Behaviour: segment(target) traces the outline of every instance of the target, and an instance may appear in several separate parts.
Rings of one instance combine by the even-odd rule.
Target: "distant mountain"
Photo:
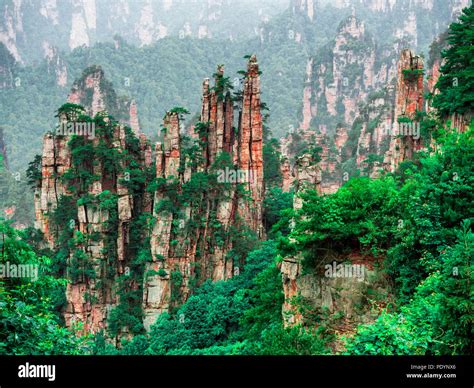
[[[426,55],[431,43],[470,0],[337,0],[330,2],[320,0],[262,1],[256,3],[249,0],[236,1],[128,1],[106,2],[102,0],[84,0],[74,7],[71,1],[22,1],[4,0],[0,5],[0,109],[8,149],[10,166],[14,171],[23,169],[41,149],[41,136],[54,125],[54,111],[65,99],[74,79],[79,77],[85,68],[94,65],[102,66],[118,95],[135,100],[140,126],[144,133],[156,136],[160,119],[170,106],[184,106],[193,113],[198,113],[199,103],[190,92],[201,83],[202,78],[213,72],[216,63],[224,64],[231,83],[240,88],[239,74],[241,59],[246,54],[257,53],[263,72],[261,79],[263,91],[262,99],[270,109],[268,124],[274,134],[281,137],[302,125],[336,124],[341,120],[309,114],[316,105],[322,106],[317,96],[328,95],[335,100],[328,108],[337,110],[346,95],[346,107],[341,112],[350,127],[354,116],[356,90],[347,89],[342,82],[352,85],[361,70],[374,79],[362,83],[363,96],[385,83],[384,74],[388,74],[403,47]],[[338,35],[338,27],[353,14],[364,26],[363,42],[356,36],[349,39],[355,51],[344,54],[345,47],[339,45],[339,54],[335,52],[335,40],[344,38]],[[333,82],[327,82],[318,89],[318,82],[326,77],[337,77],[344,88],[331,94]],[[168,23],[166,36],[147,27],[159,28],[159,21]],[[151,21],[140,20],[144,7],[151,7]],[[199,34],[200,24],[207,26],[208,35]],[[72,22],[75,17],[85,22]],[[188,20],[190,27],[182,30]],[[371,65],[375,53],[376,61]]]
[[[139,46],[147,45],[168,36],[240,40],[255,36],[258,25],[288,7],[288,0],[261,0],[257,7],[252,0],[70,0],[29,0],[25,1],[3,0],[0,3],[0,42],[4,43],[16,60],[25,63],[45,57],[51,48],[55,46],[63,50],[70,50],[83,46],[91,46],[97,42],[110,41],[118,34],[128,41]]]

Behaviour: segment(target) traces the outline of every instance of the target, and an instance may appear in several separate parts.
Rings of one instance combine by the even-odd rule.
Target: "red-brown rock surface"
[[[419,128],[419,122],[416,116],[417,112],[423,111],[423,75],[424,67],[422,58],[415,55],[410,49],[404,49],[401,54],[398,64],[397,82],[396,82],[394,119],[391,130],[391,135],[390,148],[387,155],[390,162],[390,171],[395,171],[399,164],[407,159],[411,159],[415,151],[421,149],[422,139],[417,139],[413,136],[404,134],[398,135],[402,130],[404,124],[411,126],[413,132]],[[410,120],[406,123],[402,120]]]
[[[142,280],[144,325],[147,330],[160,313],[185,301],[195,286],[206,280],[225,280],[238,273],[242,264],[229,255],[236,238],[232,233],[247,227],[258,236],[263,237],[262,210],[263,194],[262,116],[260,110],[260,86],[258,64],[254,55],[249,61],[243,85],[240,107],[237,111],[239,127],[234,128],[234,103],[225,85],[224,69],[221,65],[217,70],[214,88],[209,88],[209,80],[204,80],[200,134],[191,136],[199,149],[192,158],[183,144],[181,112],[174,110],[165,114],[163,141],[156,144],[154,156],[145,135],[139,133],[136,105],[132,102],[123,116],[133,126],[131,131],[119,124],[114,127],[110,138],[104,139],[99,135],[87,141],[95,147],[104,145],[120,155],[134,153],[135,167],[143,170],[151,168],[153,156],[156,164],[157,190],[152,194],[145,186],[139,195],[131,193],[128,185],[130,156],[119,160],[119,173],[111,173],[101,162],[89,161],[92,174],[99,177],[79,193],[70,193],[62,176],[74,166],[70,146],[71,135],[46,134],[44,140],[42,163],[42,177],[35,195],[36,226],[43,231],[46,241],[51,248],[57,249],[62,242],[58,239],[62,229],[66,227],[71,239],[79,232],[85,237],[78,240],[66,263],[69,271],[78,255],[90,264],[90,269],[95,275],[81,273],[77,276],[71,276],[66,291],[67,304],[64,313],[67,326],[82,321],[85,332],[93,332],[107,327],[111,311],[121,302],[117,290],[117,282],[127,276],[131,266],[130,247],[131,226],[139,215],[152,214],[150,235],[143,231],[144,242],[149,236],[149,245],[152,261],[146,262]],[[99,67],[88,69],[74,85],[68,99],[70,103],[83,104],[88,115],[104,115],[107,121],[105,101],[113,101],[108,97],[115,96]],[[187,185],[200,179],[202,173],[219,178],[226,152],[228,161],[242,180],[219,180],[200,194],[176,203],[178,196],[188,189]],[[53,225],[52,216],[62,196],[71,200],[77,214],[65,225]],[[117,198],[114,222],[110,224],[111,216],[110,211],[78,199],[83,197],[96,198],[106,191]],[[139,291],[139,282],[130,280],[127,286],[130,291]],[[160,206],[168,199],[173,205],[173,211],[164,211]],[[61,113],[60,120],[70,122],[76,119]],[[170,195],[166,189],[171,186],[176,187],[176,194]],[[127,336],[127,329],[123,327],[121,334]],[[117,103],[111,109],[119,109]],[[110,235],[117,237],[111,242]]]
[[[239,129],[233,128],[235,108],[230,95],[222,87],[224,68],[219,66],[215,75],[214,87],[210,88],[209,79],[204,79],[200,123],[205,132],[200,134],[203,147],[201,151],[201,162],[194,166],[187,160],[181,157],[182,147],[182,137],[179,130],[181,126],[179,114],[170,112],[165,116],[164,125],[165,131],[164,142],[156,144],[156,165],[157,177],[169,180],[175,178],[180,192],[196,173],[220,171],[219,159],[226,152],[238,171],[249,173],[243,182],[232,182],[223,189],[218,187],[203,194],[199,201],[199,207],[191,200],[185,205],[179,207],[184,218],[180,219],[175,215],[164,212],[155,212],[156,223],[152,232],[151,247],[154,262],[148,264],[146,272],[161,270],[161,274],[146,276],[144,283],[143,308],[145,316],[145,327],[149,328],[159,314],[186,300],[192,291],[191,281],[199,284],[207,279],[216,281],[230,278],[239,271],[239,264],[227,257],[234,243],[229,233],[232,228],[245,225],[262,237],[263,233],[262,215],[263,187],[262,119],[260,109],[260,90],[258,65],[254,56],[249,61],[242,94],[242,108],[238,111]],[[226,237],[220,244],[210,244],[216,232],[215,222],[219,226],[217,231]],[[155,205],[166,198],[166,194],[158,190],[155,194]],[[182,279],[178,287],[174,284],[171,274],[180,272]],[[203,222],[202,227],[191,229],[188,225],[198,219]],[[237,189],[237,183],[250,194],[247,198],[242,196]]]

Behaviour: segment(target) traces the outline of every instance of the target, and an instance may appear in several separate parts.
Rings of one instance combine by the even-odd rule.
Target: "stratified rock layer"
[[[236,231],[251,231],[263,238],[262,209],[263,194],[262,116],[260,110],[260,87],[258,63],[254,55],[249,61],[238,108],[234,105],[221,65],[215,75],[215,84],[211,89],[208,79],[204,80],[200,123],[190,126],[197,131],[190,137],[194,144],[192,157],[187,142],[180,130],[183,125],[182,109],[174,109],[166,114],[163,123],[163,141],[155,145],[154,166],[152,150],[144,134],[139,133],[138,119],[134,103],[121,107],[110,84],[104,79],[103,72],[99,67],[88,68],[74,85],[68,100],[70,104],[82,104],[87,114],[112,125],[112,131],[105,139],[100,133],[85,142],[115,155],[124,155],[116,171],[99,161],[85,160],[92,175],[96,177],[88,187],[72,193],[68,173],[76,168],[69,143],[73,138],[67,134],[49,133],[45,135],[42,158],[42,176],[35,195],[36,225],[43,233],[48,246],[57,251],[64,242],[60,237],[64,231],[74,244],[66,263],[69,281],[66,292],[67,303],[64,313],[67,326],[82,321],[85,332],[95,332],[108,326],[111,311],[121,303],[118,286],[133,266],[130,252],[131,234],[138,232],[130,227],[143,215],[150,215],[150,232],[143,230],[144,249],[149,249],[151,259],[144,264],[143,279],[127,281],[129,290],[135,291],[143,289],[142,302],[144,328],[148,329],[160,314],[184,302],[196,286],[206,280],[224,280],[238,274],[243,264],[229,254],[239,237]],[[130,192],[130,171],[150,171],[156,166],[156,190],[150,190],[146,183]],[[65,200],[70,201],[72,220],[61,220],[68,225],[53,223],[55,209]],[[117,111],[132,126],[131,130],[109,120],[108,109]],[[108,196],[114,200],[110,209],[97,205],[97,201]],[[62,112],[59,117],[61,123],[75,122],[78,118]],[[87,270],[74,274],[78,260],[87,263]],[[127,328],[121,328],[121,335],[127,335]],[[172,209],[164,207],[165,203],[172,203]],[[177,189],[170,195],[170,187]],[[201,186],[206,180],[210,186]]]
[[[210,88],[209,79],[204,79],[201,115],[199,126],[201,133],[191,136],[201,146],[199,161],[193,161],[183,155],[180,114],[176,112],[167,112],[164,122],[164,142],[156,144],[156,165],[157,179],[176,182],[178,192],[183,193],[199,173],[215,174],[229,178],[228,171],[244,179],[217,181],[216,187],[196,198],[187,198],[187,204],[179,206],[179,212],[155,211],[156,223],[153,230],[151,244],[153,262],[148,264],[146,272],[156,274],[145,277],[143,303],[146,329],[154,322],[158,315],[185,301],[192,291],[191,282],[199,284],[207,279],[216,281],[227,279],[238,273],[241,263],[236,263],[228,255],[234,244],[231,231],[237,227],[247,227],[263,238],[262,205],[264,190],[263,180],[262,119],[260,108],[260,90],[258,64],[254,55],[249,61],[242,94],[242,107],[237,113],[237,129],[234,125],[234,106],[230,93],[224,89],[224,69],[220,65],[217,70],[214,87]],[[172,199],[163,191],[158,190],[155,194],[155,204]],[[219,243],[214,239],[217,234],[224,237]],[[189,227],[197,222],[201,223],[201,227],[195,228]],[[178,275],[180,279],[179,284],[172,278]],[[230,170],[225,160],[233,165]]]
[[[395,100],[394,121],[391,130],[391,135],[390,148],[387,155],[390,161],[390,171],[395,171],[402,161],[412,159],[415,151],[421,149],[421,138],[416,139],[412,134],[415,130],[419,129],[419,120],[417,117],[417,112],[422,112],[423,108],[423,59],[415,55],[409,48],[402,51],[398,65],[398,71]]]

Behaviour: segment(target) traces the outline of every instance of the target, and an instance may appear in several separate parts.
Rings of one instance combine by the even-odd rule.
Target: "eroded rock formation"
[[[402,51],[398,65],[398,71],[396,87],[394,118],[393,124],[390,130],[391,134],[390,148],[387,155],[390,161],[390,171],[395,171],[399,164],[407,159],[412,159],[415,151],[421,148],[420,120],[417,116],[417,112],[422,112],[423,108],[423,75],[424,69],[422,57],[416,56],[409,48]]]
[[[8,169],[9,167],[7,155],[7,150],[6,143],[4,137],[4,130],[1,126],[0,129],[0,168],[4,168]]]
[[[262,116],[260,110],[260,89],[258,64],[254,55],[249,61],[238,108],[234,103],[221,65],[217,71],[212,89],[207,78],[203,84],[202,110],[199,122],[191,126],[196,132],[189,138],[182,133],[184,109],[176,108],[166,113],[163,124],[163,141],[156,144],[154,156],[145,135],[139,133],[135,104],[120,105],[110,84],[104,78],[103,71],[97,67],[87,68],[82,78],[75,82],[67,102],[59,111],[60,124],[78,123],[86,113],[93,119],[82,124],[95,124],[95,135],[91,138],[57,132],[45,134],[41,166],[41,178],[35,195],[36,225],[44,234],[45,240],[50,247],[64,256],[65,274],[70,280],[66,292],[67,303],[64,313],[67,326],[82,321],[84,332],[93,332],[108,327],[112,312],[125,303],[133,303],[142,311],[132,319],[143,319],[143,325],[147,330],[160,314],[185,301],[196,286],[206,280],[224,280],[238,274],[243,262],[232,253],[232,248],[250,231],[263,238],[262,209],[263,194]],[[114,326],[116,335],[127,336],[129,330],[123,322],[115,320]],[[124,127],[108,115],[115,110],[132,128]],[[143,303],[126,296],[139,292]]]
[[[204,80],[200,122],[193,129],[198,132],[197,141],[201,147],[198,153],[190,156],[185,152],[180,131],[181,120],[179,112],[167,112],[164,123],[164,142],[156,144],[156,170],[158,179],[176,182],[178,192],[186,193],[203,174],[217,173],[218,178],[215,187],[196,196],[187,196],[185,206],[179,205],[179,211],[155,211],[157,221],[153,230],[151,244],[153,262],[148,264],[147,271],[157,274],[145,278],[143,306],[145,317],[145,327],[149,327],[159,314],[184,301],[192,291],[191,282],[199,284],[206,279],[219,280],[227,279],[238,273],[240,264],[228,256],[236,241],[231,234],[236,227],[247,227],[263,238],[262,205],[264,190],[263,182],[262,119],[260,108],[260,90],[258,64],[254,56],[249,60],[242,93],[241,106],[234,121],[234,106],[230,94],[225,88],[224,68],[219,66],[215,75],[214,87],[210,87],[209,79]],[[156,205],[174,199],[159,189],[155,194]],[[242,195],[242,188],[249,195]],[[181,278],[178,285],[175,277]],[[193,227],[197,222],[201,227]],[[233,126],[237,120],[237,128]]]
[[[338,311],[344,313],[344,320],[340,323],[340,327],[335,327],[335,331],[343,331],[347,325],[354,326],[358,323],[366,322],[374,318],[367,306],[363,308],[362,300],[373,290],[386,295],[387,285],[382,273],[374,269],[375,258],[354,252],[347,257],[327,249],[322,251],[321,256],[313,259],[318,262],[315,268],[308,270],[303,269],[303,258],[298,254],[284,258],[280,266],[284,296],[284,302],[282,308],[282,314],[285,325],[306,325],[307,314],[314,312],[319,313],[325,308],[331,313]],[[293,207],[296,211],[302,209],[303,203],[299,194],[306,190],[311,189],[321,192],[321,171],[319,166],[308,153],[298,157],[295,166],[295,193]],[[327,264],[331,270],[329,274]],[[345,263],[341,268],[341,263]],[[297,217],[301,216],[296,213]]]
[[[50,46],[46,43],[44,43],[43,48],[45,52],[45,56],[47,63],[47,72],[54,75],[58,86],[65,87],[67,83],[68,77],[67,66],[64,60],[60,55],[57,48],[58,47]]]
[[[299,294],[298,280],[302,272],[302,259],[298,256],[285,257],[282,262],[280,268],[282,275],[283,290],[285,299],[282,309],[285,324],[292,324],[300,322],[302,317],[301,313],[295,307],[294,300]],[[317,190],[320,194],[321,190],[321,170],[317,163],[310,154],[304,154],[297,158],[295,163],[294,174],[294,183],[295,194],[293,198],[293,208],[297,210],[301,209],[303,204],[301,197],[298,195],[306,190]]]

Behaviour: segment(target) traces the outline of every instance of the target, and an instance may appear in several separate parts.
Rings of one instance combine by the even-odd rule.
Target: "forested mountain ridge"
[[[231,72],[221,64],[211,70],[214,80],[201,81],[202,98],[198,116],[181,125],[189,110],[181,106],[168,106],[154,149],[139,126],[128,126],[130,109],[116,109],[124,106],[104,77],[108,72],[98,66],[87,67],[73,87],[66,104],[57,104],[55,121],[95,130],[89,138],[82,133],[58,133],[55,128],[44,135],[43,153],[30,164],[28,179],[36,189],[35,197],[37,229],[18,230],[1,221],[2,262],[38,264],[42,272],[38,280],[0,278],[0,352],[10,354],[38,354],[209,355],[353,354],[406,355],[470,354],[472,333],[473,173],[474,146],[472,129],[473,97],[472,37],[474,10],[471,6],[451,25],[441,55],[434,53],[426,97],[424,91],[422,59],[404,46],[397,59],[393,99],[373,93],[355,110],[364,120],[353,123],[363,130],[378,128],[367,106],[380,100],[393,105],[395,123],[425,122],[423,147],[418,147],[411,134],[388,133],[391,149],[389,168],[369,177],[349,174],[333,194],[325,195],[321,187],[322,167],[332,163],[312,138],[294,156],[294,185],[286,184],[277,140],[271,138],[265,105],[265,67],[252,55],[246,55],[247,68],[238,73],[239,82],[234,84]],[[351,15],[341,27],[358,36],[365,37],[355,16]],[[332,69],[343,68],[353,53],[350,49]],[[350,80],[361,87],[370,77],[363,75]],[[113,110],[124,119],[121,123],[108,113]],[[343,135],[336,123],[336,137],[342,141]],[[308,11],[309,0],[298,10]],[[356,137],[359,151],[363,137]]]
[[[22,173],[27,165],[40,150],[41,136],[55,124],[52,118],[57,107],[64,101],[74,80],[89,66],[101,65],[119,95],[124,95],[136,101],[139,119],[145,133],[151,135],[155,132],[158,120],[169,106],[185,106],[194,114],[200,106],[189,91],[198,86],[202,78],[212,72],[216,63],[226,63],[227,74],[233,74],[232,81],[238,83],[237,71],[241,70],[240,59],[244,54],[259,52],[259,61],[266,70],[262,75],[262,84],[266,89],[263,99],[272,112],[268,122],[276,136],[282,136],[297,128],[302,119],[303,93],[308,57],[322,57],[318,50],[335,37],[338,24],[353,13],[352,7],[340,1],[330,5],[319,2],[308,2],[314,9],[312,20],[297,1],[293,1],[285,11],[260,24],[257,36],[230,41],[207,37],[199,39],[193,35],[180,36],[172,34],[139,47],[124,35],[112,37],[87,46],[78,46],[71,52],[54,44],[42,53],[36,64],[15,62],[15,57],[5,40],[0,55],[1,112],[12,170]],[[453,0],[449,2],[414,2],[402,1],[392,8],[379,8],[358,2],[353,3],[356,18],[365,23],[367,33],[372,35],[379,51],[388,50],[393,52],[392,61],[399,55],[391,46],[402,47],[404,42],[414,49],[427,54],[429,44],[441,33],[466,1]],[[387,26],[396,30],[411,11],[418,23],[412,24],[399,36],[379,32]],[[31,44],[42,45],[33,34]],[[13,13],[12,3],[6,1],[5,6]],[[208,24],[217,26],[218,21],[212,19]],[[35,7],[29,3],[21,3],[26,7]],[[416,36],[414,44],[409,40]],[[259,11],[250,7],[253,13]],[[181,8],[180,3],[172,3]],[[394,18],[401,22],[393,23]]]
[[[287,7],[287,0],[263,0],[256,6],[249,0],[230,1],[226,0],[162,0],[156,1],[142,0],[128,1],[124,0],[110,1],[104,0],[58,1],[50,0],[24,1],[4,0],[0,5],[1,20],[0,41],[5,45],[16,60],[22,63],[38,61],[47,56],[49,51],[55,47],[66,53],[80,46],[92,46],[98,42],[112,42],[116,36],[121,36],[131,44],[138,46],[148,45],[166,37],[190,37],[198,39],[211,38],[222,40],[241,40],[254,36],[259,25]]]

